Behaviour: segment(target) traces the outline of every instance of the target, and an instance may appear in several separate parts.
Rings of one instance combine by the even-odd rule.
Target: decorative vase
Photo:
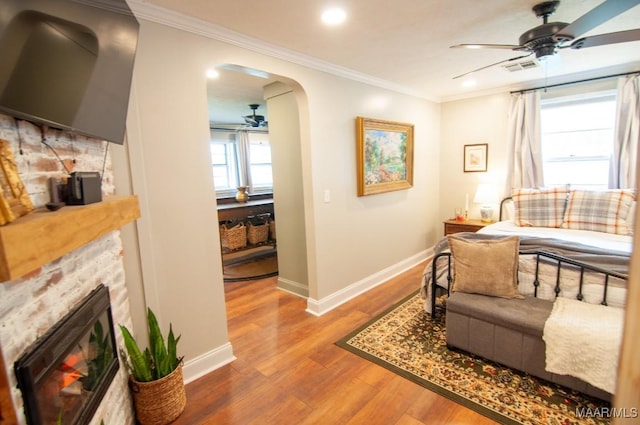
[[[247,188],[246,186],[239,186],[236,193],[235,198],[239,203],[244,203],[248,201],[249,197],[248,193],[246,192]]]
[[[172,422],[183,412],[186,405],[186,394],[182,371],[182,363],[175,370],[168,375],[155,381],[145,382],[139,382],[130,377],[129,385],[133,396],[136,414],[136,418],[141,425],[166,425]]]

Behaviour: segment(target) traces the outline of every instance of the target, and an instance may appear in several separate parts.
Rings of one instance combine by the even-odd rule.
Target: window
[[[247,185],[251,194],[271,192],[273,184],[272,175],[271,150],[267,133],[249,131],[245,133],[247,137],[241,136],[239,132],[226,130],[216,130],[212,129],[210,143],[211,159],[214,183],[217,197],[226,197],[234,195],[237,187],[243,184]],[[242,143],[246,144],[247,148],[242,148]],[[242,164],[249,164],[244,168]]]
[[[544,182],[546,186],[552,186],[570,184],[572,188],[597,189],[606,189],[608,185],[610,160],[612,154],[615,122],[616,100],[615,92],[609,91],[580,97],[568,97],[543,100],[541,107],[541,134]]]
[[[250,149],[249,155],[250,171],[250,180],[253,191],[267,190],[271,191],[273,186],[271,156],[271,150],[267,134],[263,133],[250,133],[249,143]]]
[[[213,176],[216,187],[220,187],[222,189],[230,189],[238,186],[237,181],[236,152],[234,143],[217,143],[211,142],[211,156],[213,171]]]

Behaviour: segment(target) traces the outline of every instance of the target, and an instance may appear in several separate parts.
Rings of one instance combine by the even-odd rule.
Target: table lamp
[[[493,216],[493,205],[497,202],[498,196],[497,188],[494,185],[486,183],[479,184],[474,197],[474,203],[478,203],[481,204],[480,213],[482,222],[492,222]]]

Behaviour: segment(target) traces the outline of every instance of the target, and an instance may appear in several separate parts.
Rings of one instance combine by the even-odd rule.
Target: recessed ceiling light
[[[322,14],[321,18],[323,22],[327,25],[333,26],[338,25],[342,23],[346,20],[346,13],[343,9],[339,8],[332,8],[325,10]]]
[[[463,82],[463,87],[473,87],[477,85],[477,82],[474,80],[467,80]]]
[[[214,79],[219,77],[219,73],[214,69],[208,69],[206,72],[206,77],[209,79]]]

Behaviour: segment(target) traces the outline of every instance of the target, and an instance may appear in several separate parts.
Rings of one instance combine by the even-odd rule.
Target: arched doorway
[[[261,115],[265,118],[271,152],[273,183],[273,210],[276,218],[277,238],[278,287],[282,289],[304,297],[308,296],[308,277],[305,228],[300,137],[299,111],[297,98],[288,78],[234,65],[226,65],[218,68],[219,78],[209,80],[207,92],[210,126],[229,127],[235,130],[247,126],[244,116],[251,112],[248,105],[257,104]]]

